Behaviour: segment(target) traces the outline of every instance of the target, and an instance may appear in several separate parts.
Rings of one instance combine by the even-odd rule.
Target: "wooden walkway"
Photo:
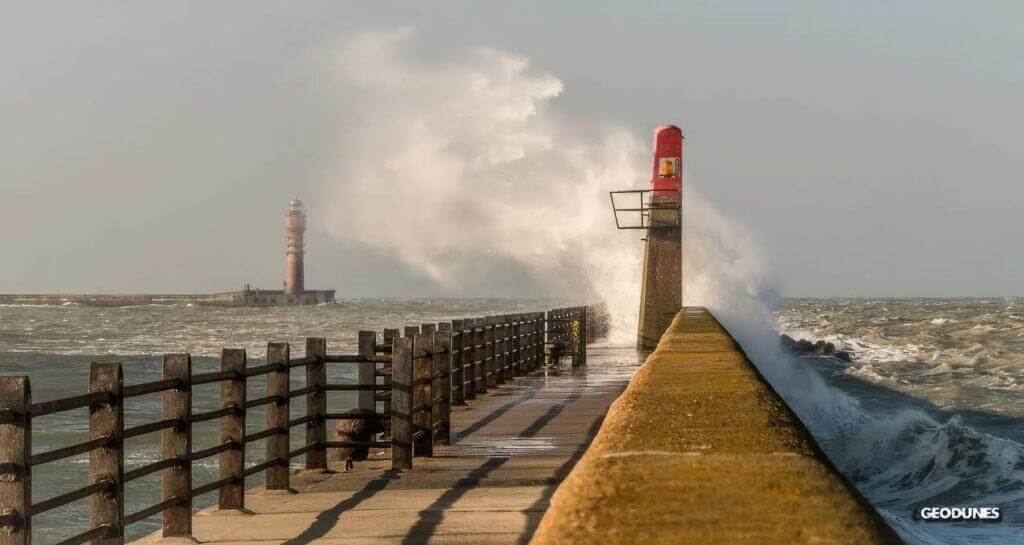
[[[453,446],[435,446],[435,458],[416,458],[412,471],[391,472],[390,458],[359,463],[353,472],[298,472],[291,481],[297,493],[257,490],[246,493],[247,513],[209,509],[193,518],[193,534],[200,543],[288,545],[325,544],[511,544],[528,542],[547,507],[552,493],[589,445],[611,403],[619,396],[642,360],[633,348],[613,348],[594,344],[588,348],[588,365],[574,370],[566,362],[557,371],[516,378],[463,407],[452,408]],[[135,543],[146,544],[163,542],[158,532]]]

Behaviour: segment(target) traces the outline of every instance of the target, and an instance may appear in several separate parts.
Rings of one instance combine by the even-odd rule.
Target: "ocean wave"
[[[853,434],[842,439],[841,470],[875,502],[883,506],[934,505],[966,505],[981,502],[992,505],[1021,502],[1024,498],[1024,445],[1011,440],[984,433],[964,424],[960,416],[954,416],[941,423],[923,412],[910,410],[891,417],[874,419]]]

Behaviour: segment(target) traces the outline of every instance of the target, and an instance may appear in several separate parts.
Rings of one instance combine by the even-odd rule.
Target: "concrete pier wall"
[[[706,309],[689,307],[679,312],[654,351],[634,376],[625,392],[613,403],[593,443],[556,492],[531,544],[537,545],[609,543],[628,544],[729,543],[823,543],[850,544],[899,543],[899,539],[876,512],[824,456],[804,426],[760,375],[725,329]]]

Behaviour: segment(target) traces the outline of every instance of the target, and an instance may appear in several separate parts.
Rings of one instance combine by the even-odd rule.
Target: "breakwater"
[[[287,294],[282,290],[246,289],[238,291],[203,294],[0,294],[0,304],[13,305],[68,305],[75,304],[97,307],[117,307],[147,305],[183,305],[233,307],[263,307],[297,305],[311,305],[335,302],[335,290],[306,290],[299,294]]]
[[[621,397],[612,406],[594,442],[555,494],[533,541],[532,545],[689,543],[899,543],[899,539],[857,490],[839,474],[795,415],[757,371],[729,334],[706,309],[689,307],[680,312]]]

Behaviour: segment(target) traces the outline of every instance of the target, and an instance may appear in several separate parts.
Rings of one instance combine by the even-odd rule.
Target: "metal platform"
[[[681,196],[679,191],[642,189],[610,191],[609,194],[615,219],[616,227],[621,230],[630,229],[642,229],[679,228],[681,224]],[[637,206],[630,206],[622,201],[631,201],[635,199]],[[637,221],[629,221],[634,214]],[[620,212],[625,216],[620,218]]]

